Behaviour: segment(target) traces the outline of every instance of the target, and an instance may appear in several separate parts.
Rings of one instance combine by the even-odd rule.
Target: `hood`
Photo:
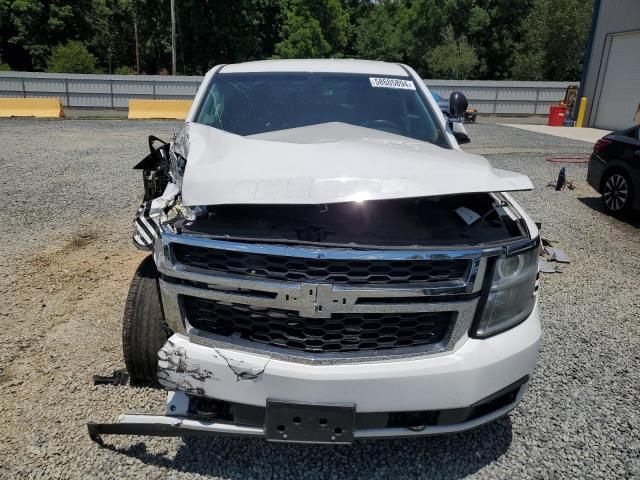
[[[327,123],[243,137],[204,125],[188,123],[185,132],[187,158],[182,187],[182,203],[187,206],[226,204],[314,204],[432,196],[467,193],[517,191],[533,189],[530,180],[524,175],[494,168],[482,157],[455,150],[444,149],[432,144],[385,132],[341,123]]]

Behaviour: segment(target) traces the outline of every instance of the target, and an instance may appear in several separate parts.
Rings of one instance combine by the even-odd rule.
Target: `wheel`
[[[151,256],[147,256],[141,263],[135,273],[129,289],[124,309],[122,339],[125,364],[131,380],[131,385],[159,386],[157,375],[157,354],[172,333],[165,321],[161,301],[158,282],[159,273]]]
[[[631,181],[627,174],[621,171],[615,171],[607,174],[603,180],[602,194],[602,198],[605,209],[610,213],[614,215],[618,215],[626,212],[630,209],[633,199],[633,193]]]

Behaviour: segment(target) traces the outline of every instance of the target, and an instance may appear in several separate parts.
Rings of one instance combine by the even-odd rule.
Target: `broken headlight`
[[[495,264],[491,284],[484,307],[475,323],[471,336],[478,338],[485,338],[499,333],[515,326],[527,318],[531,313],[535,304],[534,290],[538,268],[538,247],[528,251],[504,257],[498,258]]]

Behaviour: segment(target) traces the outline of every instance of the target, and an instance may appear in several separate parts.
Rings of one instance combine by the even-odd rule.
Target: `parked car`
[[[610,213],[616,215],[625,213],[634,208],[640,208],[640,129],[638,125],[625,130],[611,133],[598,140],[595,145],[589,161],[587,179],[589,184],[601,194],[604,207]]]
[[[446,118],[450,117],[449,110],[449,102],[441,96],[435,92],[431,92],[439,107],[445,117]],[[472,108],[467,108],[463,115],[464,122],[469,123],[475,123],[477,118],[477,110]]]
[[[437,93],[432,91],[431,93],[438,105],[438,106],[442,112],[446,117],[450,117],[449,110],[449,102],[440,95]]]
[[[451,102],[451,97],[448,101],[435,92],[431,92],[437,104],[450,128],[456,137],[457,142],[460,144],[465,144],[471,141],[463,124],[464,119],[464,115],[458,117],[454,117],[450,114],[451,108],[450,104]],[[465,115],[468,110],[465,106]],[[452,94],[458,94],[461,92],[454,92]]]
[[[520,402],[536,365],[541,330],[537,305],[539,234],[535,224],[507,192],[532,189],[531,181],[522,174],[495,169],[483,157],[462,152],[426,86],[412,68],[399,64],[354,60],[278,60],[218,66],[209,72],[200,86],[182,131],[168,145],[150,138],[150,155],[136,166],[143,171],[144,199],[134,223],[134,243],[151,252],[134,276],[125,307],[123,331],[124,360],[133,383],[163,386],[168,392],[165,415],[121,415],[117,423],[89,424],[89,433],[97,442],[103,434],[187,435],[208,434],[256,437],[279,442],[350,443],[356,439],[401,437],[460,432],[504,416]],[[449,101],[455,117],[463,115],[467,101],[458,91]]]

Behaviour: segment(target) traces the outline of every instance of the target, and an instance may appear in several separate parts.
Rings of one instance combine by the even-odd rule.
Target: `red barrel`
[[[566,106],[562,105],[553,105],[549,107],[548,126],[563,126],[566,110]]]

